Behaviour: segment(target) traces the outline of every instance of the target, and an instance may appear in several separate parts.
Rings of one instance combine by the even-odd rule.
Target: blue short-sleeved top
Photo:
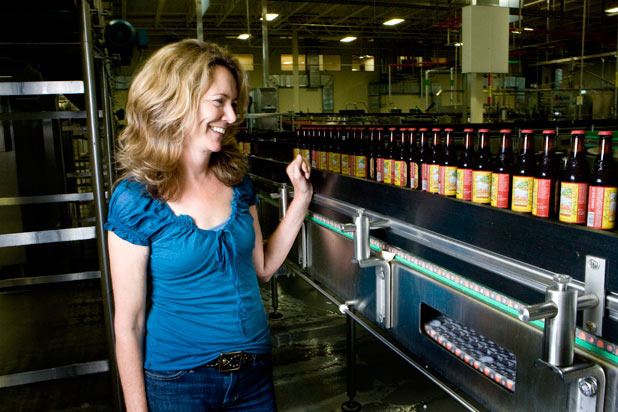
[[[147,192],[144,185],[135,181],[125,180],[118,184],[110,201],[108,219],[104,227],[130,243],[150,247],[148,274],[152,289],[152,305],[147,316],[144,352],[144,368],[159,370],[191,369],[215,359],[220,353],[240,350],[256,353],[269,352],[271,347],[267,318],[261,299],[252,257],[255,240],[253,221],[248,208],[256,203],[256,195],[247,176],[241,183],[233,187],[232,213],[222,227],[205,230],[198,228],[190,216],[176,215],[167,204],[152,198]]]

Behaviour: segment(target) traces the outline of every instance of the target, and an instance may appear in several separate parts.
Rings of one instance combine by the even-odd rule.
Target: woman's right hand
[[[286,172],[294,188],[294,199],[303,199],[307,205],[310,203],[313,193],[313,187],[310,180],[311,168],[299,154],[286,168]]]

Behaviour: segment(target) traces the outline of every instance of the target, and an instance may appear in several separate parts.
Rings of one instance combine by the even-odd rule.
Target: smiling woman
[[[233,136],[245,113],[248,93],[245,74],[236,59],[220,46],[195,40],[186,40],[163,47],[146,62],[131,85],[127,106],[127,126],[120,136],[119,162],[124,172],[112,195],[107,223],[115,311],[116,355],[127,411],[276,411],[270,357],[271,346],[268,325],[257,282],[268,281],[285,259],[301,226],[313,192],[309,180],[310,168],[299,156],[286,169],[296,193],[286,215],[268,241],[264,244],[256,209],[256,197],[247,174],[246,160],[239,151]]]

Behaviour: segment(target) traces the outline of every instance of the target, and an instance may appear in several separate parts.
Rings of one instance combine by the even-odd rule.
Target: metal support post
[[[82,0],[80,24],[81,32],[82,70],[84,85],[84,92],[90,148],[90,157],[92,173],[92,185],[94,197],[96,220],[96,235],[99,254],[99,265],[101,276],[101,287],[109,354],[109,366],[115,403],[118,408],[123,408],[122,394],[116,366],[115,353],[115,338],[113,328],[113,299],[112,294],[109,261],[109,255],[103,225],[106,219],[106,209],[104,183],[98,137],[98,112],[96,102],[96,86],[94,72],[94,62],[92,50],[91,20],[90,7],[87,0]]]
[[[354,400],[357,393],[356,370],[356,343],[355,322],[350,315],[346,313],[346,392],[349,399],[340,405],[343,412],[361,411],[362,407],[360,403]],[[352,303],[345,303],[350,312],[354,313],[354,308]]]
[[[287,212],[289,197],[290,194],[288,185],[284,183],[281,186],[278,193],[272,195],[273,198],[279,198],[279,219],[282,220]],[[283,318],[282,314],[278,312],[278,299],[277,274],[275,273],[271,278],[270,282],[271,284],[271,296],[273,312],[269,314],[269,317],[274,320]]]

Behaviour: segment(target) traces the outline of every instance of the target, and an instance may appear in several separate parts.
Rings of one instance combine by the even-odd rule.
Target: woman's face
[[[213,80],[210,86],[201,98],[199,104],[197,121],[193,126],[191,130],[184,140],[184,150],[189,151],[195,154],[199,153],[216,152],[221,151],[223,138],[228,126],[236,121],[237,84],[235,78],[228,68],[221,66],[216,66],[213,75]]]

